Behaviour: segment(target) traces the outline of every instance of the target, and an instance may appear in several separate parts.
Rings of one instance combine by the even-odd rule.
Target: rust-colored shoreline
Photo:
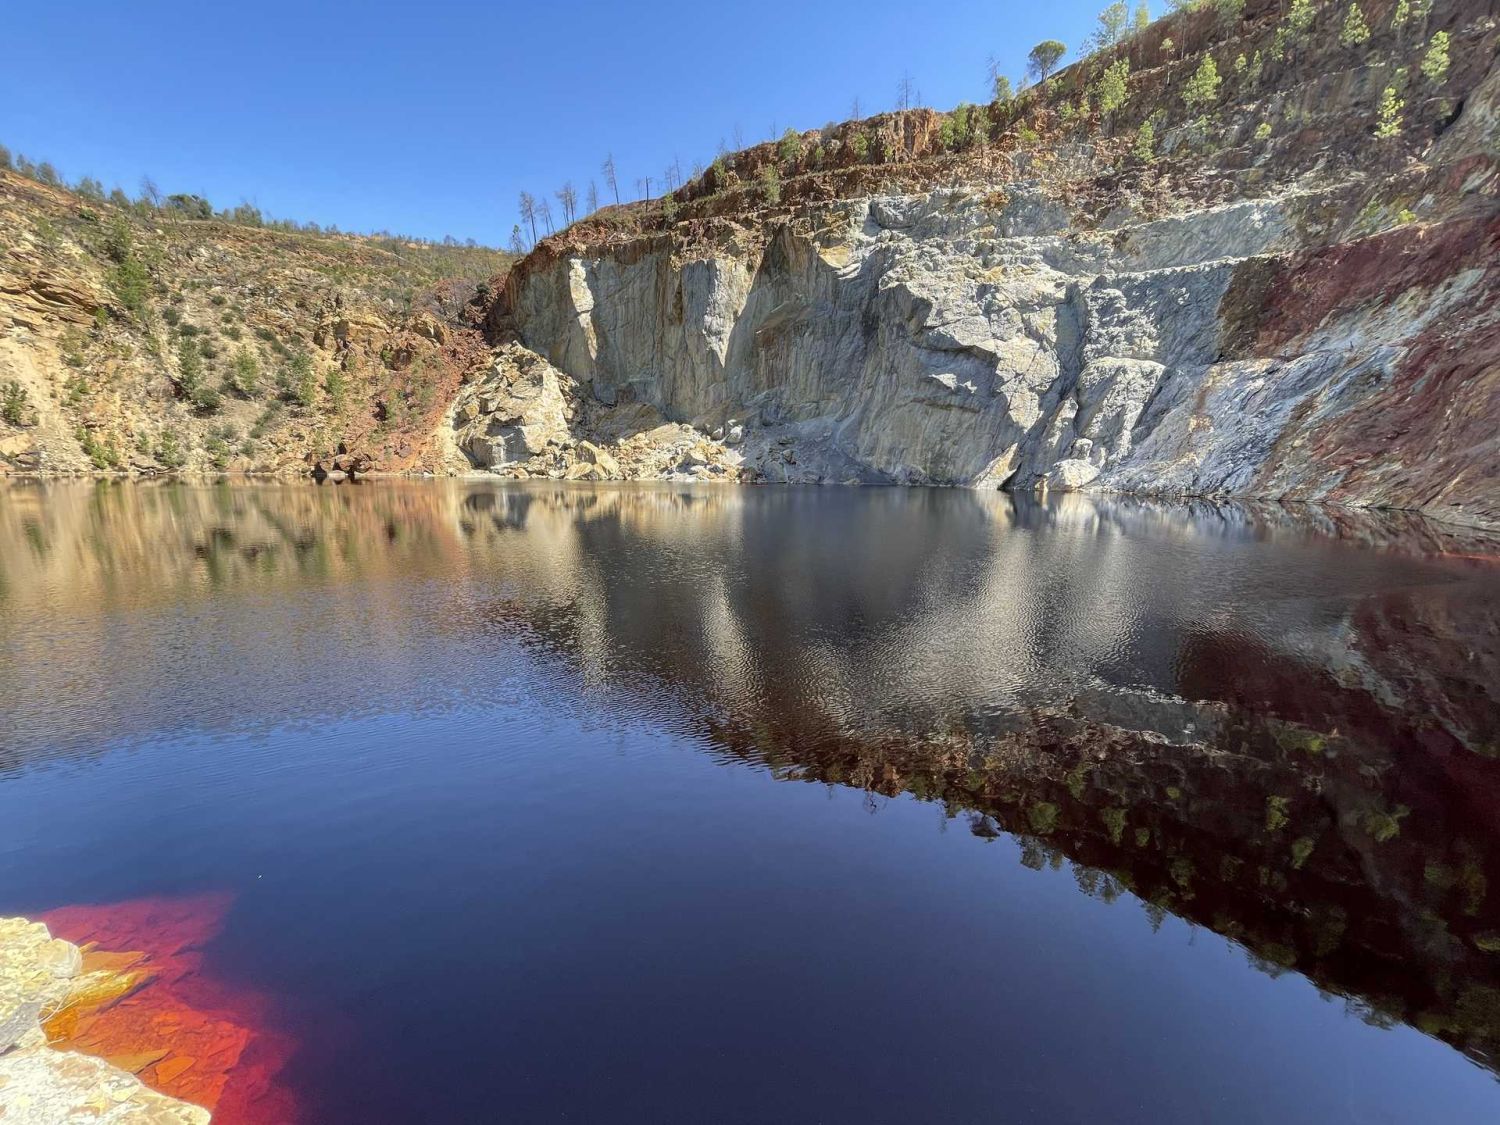
[[[274,999],[262,992],[214,975],[203,948],[218,934],[234,897],[227,893],[211,893],[182,897],[148,897],[113,903],[63,906],[37,915],[54,934],[83,950],[83,970],[67,1006],[50,1017],[44,1026],[53,1047],[100,1057],[136,1075],[148,1088],[210,1110],[217,1125],[294,1125],[307,1119],[298,1099],[281,1077],[297,1043],[279,1024]]]

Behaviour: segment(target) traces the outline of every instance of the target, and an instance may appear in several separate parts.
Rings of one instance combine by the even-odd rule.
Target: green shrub
[[[1432,83],[1440,84],[1446,76],[1450,66],[1449,48],[1450,38],[1446,32],[1438,31],[1433,36],[1420,66],[1422,74]]]
[[[774,165],[766,164],[760,174],[759,181],[762,194],[766,203],[773,206],[779,203],[781,199],[781,187],[780,178]]]
[[[255,355],[247,349],[241,348],[234,356],[230,367],[229,384],[235,393],[246,398],[252,397],[258,392],[260,383],[260,370],[258,361]]]
[[[144,265],[138,258],[132,256],[125,261],[114,267],[110,275],[111,285],[122,306],[139,319],[146,314],[151,287],[149,275]]]
[[[1286,25],[1292,34],[1299,36],[1306,32],[1311,26],[1315,17],[1315,12],[1311,0],[1291,0],[1286,19]]]
[[[1154,159],[1155,135],[1155,127],[1150,120],[1142,124],[1137,132],[1135,141],[1132,148],[1132,154],[1138,159],[1144,162],[1149,162]]]
[[[204,443],[204,448],[214,468],[222,470],[226,467],[231,456],[232,451],[229,441],[220,433],[215,433],[210,435]]]
[[[188,392],[188,398],[191,404],[196,411],[203,414],[211,414],[217,412],[222,405],[223,392],[204,380]]]
[[[1122,57],[1107,67],[1094,88],[1100,114],[1108,114],[1124,105],[1128,97],[1127,87],[1130,70],[1129,60]]]
[[[1404,102],[1398,97],[1395,87],[1386,87],[1383,91],[1381,100],[1377,113],[1377,122],[1374,135],[1381,139],[1390,139],[1398,136],[1403,122],[1402,113]]]
[[[1269,122],[1261,122],[1257,127],[1254,133],[1254,138],[1258,141],[1263,141],[1269,138],[1272,132],[1272,128]]]
[[[783,135],[778,144],[778,155],[782,163],[790,167],[795,164],[801,157],[803,150],[802,140],[796,130],[789,127]]]
[[[184,389],[201,381],[203,372],[202,358],[199,349],[190,339],[190,334],[185,330],[193,326],[184,325],[183,337],[178,346],[178,355],[179,383]]]
[[[162,432],[155,449],[154,455],[159,464],[170,470],[180,468],[186,463],[187,455],[181,438],[175,430],[167,429]]]
[[[103,248],[109,259],[117,264],[123,263],[130,258],[133,252],[133,238],[129,222],[122,216],[116,215],[111,220],[104,232]]]
[[[339,367],[332,367],[326,374],[324,380],[324,388],[328,395],[334,400],[336,404],[340,402],[347,388],[347,381],[344,373]]]
[[[1196,72],[1185,84],[1183,90],[1183,102],[1191,108],[1207,105],[1215,100],[1221,80],[1212,56],[1205,56]]]
[[[103,441],[87,428],[80,426],[75,432],[75,437],[96,470],[105,471],[114,470],[119,466],[121,459],[120,453],[111,442]]]
[[[18,381],[12,380],[0,386],[0,418],[9,424],[17,427],[27,425],[31,415],[28,392]]]
[[[293,353],[289,361],[278,371],[276,382],[278,391],[284,400],[296,403],[305,408],[310,407],[315,400],[317,389],[317,382],[310,356],[304,350]]]
[[[864,133],[856,133],[850,144],[851,150],[858,161],[863,161],[867,158],[869,151],[869,143]]]
[[[1362,45],[1370,39],[1371,34],[1370,29],[1361,10],[1357,4],[1351,3],[1347,11],[1345,20],[1341,29],[1339,39],[1341,45],[1352,48]]]

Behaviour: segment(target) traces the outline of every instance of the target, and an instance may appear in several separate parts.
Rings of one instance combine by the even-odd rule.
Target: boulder
[[[1100,475],[1100,468],[1088,461],[1080,459],[1065,459],[1055,463],[1045,476],[1045,487],[1059,491],[1068,492],[1080,491]]]
[[[585,440],[579,443],[577,450],[578,457],[583,461],[597,466],[604,478],[617,478],[620,473],[620,466],[615,457],[607,451],[589,441]]]

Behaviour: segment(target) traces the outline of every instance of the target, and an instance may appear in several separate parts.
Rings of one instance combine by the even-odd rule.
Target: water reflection
[[[1500,575],[1482,538],[1408,519],[1205,505],[1189,508],[1074,497],[1039,507],[992,493],[376,483],[356,487],[15,485],[0,493],[1,774],[106,751],[139,732],[272,723],[457,703],[494,694],[485,652],[518,643],[612,704],[708,735],[718,755],[766,764],[778,777],[936,800],[978,836],[1017,835],[1028,865],[1071,865],[1082,893],[1108,900],[1128,894],[1239,941],[1266,973],[1300,972],[1373,1022],[1409,1022],[1493,1068],[1500,1059]]]

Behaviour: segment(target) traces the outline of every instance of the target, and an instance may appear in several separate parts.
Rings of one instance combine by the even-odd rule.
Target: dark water
[[[315,1122],[582,1121],[1495,1122],[1500,1112],[1500,569],[1475,543],[1414,523],[1079,500],[1042,507],[969,492],[631,487],[588,489],[385,482],[361,486],[11,485],[0,496],[0,913],[210,891],[234,896],[204,969],[265,991],[299,1045],[284,1075]]]

